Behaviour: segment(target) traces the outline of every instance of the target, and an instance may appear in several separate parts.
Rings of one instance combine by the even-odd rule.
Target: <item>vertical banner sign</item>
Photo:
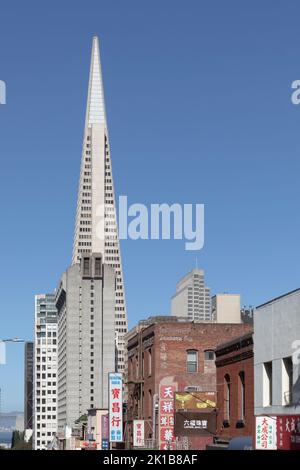
[[[283,416],[277,416],[277,448],[281,450],[300,450],[300,415],[287,415]]]
[[[277,450],[277,418],[273,416],[260,416],[256,418],[256,449],[261,450]]]
[[[123,420],[122,416],[123,412],[122,407],[122,392],[123,394],[122,374],[118,373],[109,373],[109,442],[123,442]]]
[[[133,443],[134,447],[140,447],[144,446],[145,432],[144,420],[134,420],[133,423]]]
[[[101,416],[101,449],[104,450],[108,450],[109,448],[109,414],[106,414]]]
[[[175,387],[173,386],[160,385],[159,394],[159,450],[175,450],[174,442],[175,438],[174,433],[174,401]]]
[[[109,437],[109,415],[107,414],[101,416],[101,431],[102,436],[100,436],[104,439],[108,439]]]

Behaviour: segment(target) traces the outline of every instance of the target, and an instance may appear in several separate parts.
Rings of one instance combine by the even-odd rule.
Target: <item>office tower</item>
[[[99,48],[98,38],[94,36],[93,40],[84,133],[78,197],[75,229],[72,264],[78,264],[83,255],[94,253],[102,253],[103,262],[113,267],[116,273],[115,320],[115,330],[117,350],[117,370],[123,373],[125,364],[124,357],[125,349],[124,336],[127,331],[127,320],[124,287],[119,240],[117,228],[115,198],[105,107]]]
[[[112,267],[102,263],[101,254],[83,254],[79,263],[72,265],[62,276],[56,292],[56,304],[58,312],[58,328],[59,332],[58,349],[58,429],[60,433],[64,432],[66,426],[72,427],[77,419],[88,412],[89,408],[108,408],[108,373],[115,370],[114,310],[115,304],[115,273]]]
[[[241,317],[240,294],[231,294],[225,293],[223,294],[217,294],[213,296],[211,300],[212,306],[212,320],[217,323],[242,323]]]
[[[33,429],[33,376],[34,346],[34,342],[25,342],[24,359],[24,429]]]
[[[176,290],[176,294],[171,299],[171,314],[180,317],[187,317],[189,320],[202,322],[211,321],[211,306],[210,289],[205,286],[204,271],[197,268],[187,274],[177,283]]]
[[[35,324],[34,347],[34,419],[33,425],[34,429],[33,438],[33,446],[35,450],[43,449],[47,449],[52,440],[53,435],[57,432],[57,312],[55,304],[55,295],[50,294],[35,295]]]

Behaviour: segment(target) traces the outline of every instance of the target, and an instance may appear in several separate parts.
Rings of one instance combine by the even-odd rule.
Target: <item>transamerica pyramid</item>
[[[119,240],[117,227],[115,199],[109,143],[104,97],[100,57],[98,38],[94,36],[93,40],[85,124],[80,175],[73,252],[72,264],[78,263],[83,255],[89,253],[102,253],[103,261],[115,269],[116,279],[115,321],[117,356],[117,370],[123,373],[125,364],[124,360],[125,348],[124,336],[127,331],[127,319],[123,275]]]

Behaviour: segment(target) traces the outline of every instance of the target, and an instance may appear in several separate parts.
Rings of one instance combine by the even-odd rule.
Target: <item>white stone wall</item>
[[[293,346],[297,340],[300,343],[300,289],[270,302],[256,309],[254,315],[254,367],[255,389],[255,415],[266,414],[295,414],[300,413],[300,396],[299,390],[300,386],[300,366],[296,362],[293,367],[293,389],[294,401],[299,403],[299,405],[283,406],[283,395],[285,391],[286,384],[283,380],[283,359],[292,356],[297,351]],[[264,407],[264,389],[263,385],[264,369],[264,363],[272,362],[272,382],[273,398],[271,406]]]

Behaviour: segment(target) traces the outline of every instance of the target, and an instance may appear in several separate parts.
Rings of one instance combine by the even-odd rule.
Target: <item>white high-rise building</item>
[[[123,373],[125,365],[125,347],[124,336],[127,331],[127,319],[120,247],[118,235],[114,189],[104,97],[99,48],[98,38],[94,36],[93,40],[84,135],[81,166],[74,240],[72,264],[77,264],[85,254],[100,253],[103,258],[103,263],[107,264],[114,268],[116,276],[115,314],[115,330],[117,353],[117,370]]]
[[[113,268],[102,263],[101,254],[84,254],[80,263],[73,264],[62,276],[56,291],[56,305],[58,313],[58,394],[57,398],[58,408],[58,431],[60,436],[64,434],[66,427],[72,428],[77,420],[92,408],[108,409],[108,376],[109,372],[115,371],[115,340],[114,336],[115,276]]]
[[[200,269],[196,268],[184,276],[176,285],[176,293],[171,299],[171,313],[173,316],[186,317],[191,321],[208,322],[212,320],[211,313],[211,303],[210,288],[205,286],[204,271]]]
[[[33,395],[34,399],[33,404],[33,448],[37,450],[47,449],[47,446],[51,443],[53,436],[57,431],[57,311],[55,305],[55,294],[43,294],[35,296],[35,320],[34,343],[34,380]]]

